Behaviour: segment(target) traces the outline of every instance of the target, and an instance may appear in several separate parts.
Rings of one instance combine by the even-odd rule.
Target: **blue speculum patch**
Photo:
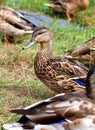
[[[86,86],[86,84],[79,79],[74,79],[72,80],[82,86]]]
[[[67,121],[64,119],[62,119],[58,121],[57,124],[60,124]]]

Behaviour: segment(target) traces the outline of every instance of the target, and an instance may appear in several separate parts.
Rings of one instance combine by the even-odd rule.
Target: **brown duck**
[[[4,34],[5,36],[5,43],[8,44],[8,40],[11,36],[13,38],[15,36],[22,36],[27,34],[31,34],[33,31],[33,30],[36,26],[25,18],[24,16],[17,11],[14,10],[14,9],[7,7],[0,7],[0,32]]]
[[[94,63],[95,63],[95,51],[92,49],[95,48],[95,37],[93,37],[87,41],[82,45],[75,49],[71,51],[70,51],[69,55],[70,55],[75,59],[81,62],[82,61],[85,65],[89,66]]]
[[[37,130],[95,130],[95,64],[89,71],[86,80],[86,91],[81,91],[65,93],[62,93],[48,99],[40,101],[29,106],[23,109],[18,109],[12,110],[10,111],[17,114],[21,114],[22,116],[17,122],[13,122],[8,124],[4,124],[3,126],[4,130],[17,130],[15,129],[22,130],[26,130],[30,129]]]
[[[68,20],[70,21],[73,19],[69,16],[72,15],[74,19],[74,12],[81,10],[85,10],[89,5],[89,0],[51,0],[51,2],[49,3],[45,3],[44,5],[49,7],[53,9],[58,12],[65,12]]]
[[[74,91],[82,89],[84,89],[86,75],[87,75],[88,69],[82,65],[77,61],[72,59],[71,57],[67,56],[59,56],[53,57],[52,54],[52,37],[50,31],[45,27],[39,27],[35,28],[33,33],[32,38],[23,48],[23,49],[27,48],[36,43],[40,43],[41,48],[37,53],[34,62],[34,67],[36,76],[48,87],[52,90],[58,93]],[[82,82],[83,80],[84,82]]]

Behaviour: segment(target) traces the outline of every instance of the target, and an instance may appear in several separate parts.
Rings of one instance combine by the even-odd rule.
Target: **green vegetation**
[[[15,116],[14,114],[9,113],[9,110],[15,108],[19,108],[24,107],[32,103],[45,98],[52,96],[54,93],[49,90],[37,79],[34,73],[33,65],[33,61],[36,53],[38,49],[38,46],[34,46],[31,48],[24,51],[21,49],[23,45],[27,41],[29,37],[25,37],[25,39],[20,39],[20,44],[18,39],[17,39],[19,44],[11,44],[7,46],[1,41],[0,46],[0,100],[0,125],[4,124],[6,122],[13,121],[19,118],[19,116]],[[81,44],[82,44],[87,40],[92,37],[95,36],[95,20],[93,17],[93,13],[95,2],[94,0],[90,0],[90,5],[88,9],[84,11],[77,13],[80,17],[74,20],[76,21],[70,23],[74,24],[75,25],[68,24],[65,26],[57,28],[54,28],[56,24],[57,19],[60,17],[60,14],[54,12],[50,9],[44,6],[43,7],[43,3],[50,1],[48,0],[27,0],[15,0],[6,0],[8,1],[3,0],[3,5],[6,5],[16,9],[23,9],[31,11],[31,10],[43,13],[45,13],[54,17],[55,21],[51,24],[50,29],[53,35],[54,43],[53,50],[53,54],[56,55],[61,55],[65,54],[68,50],[75,48]],[[86,25],[84,21],[88,21],[87,20],[91,23],[91,27],[90,25]]]

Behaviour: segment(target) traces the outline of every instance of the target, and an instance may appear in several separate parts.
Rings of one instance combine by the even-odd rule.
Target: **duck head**
[[[63,8],[62,5],[63,7],[63,2],[60,0],[56,1],[54,1],[50,3],[44,3],[44,5],[49,7],[55,10],[55,11],[62,12],[63,12]]]
[[[52,44],[51,40],[52,42],[52,37],[50,31],[45,27],[36,27],[33,32],[32,36],[28,43],[25,44],[22,49],[24,49],[28,48],[34,44],[36,43],[40,43],[41,47],[41,49],[47,48],[49,45],[53,45]]]

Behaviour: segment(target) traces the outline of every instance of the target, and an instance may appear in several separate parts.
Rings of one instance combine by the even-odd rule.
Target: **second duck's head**
[[[25,44],[23,48],[24,49],[28,48],[34,44],[36,43],[40,43],[41,44],[41,48],[43,48],[49,46],[49,44],[52,44],[52,37],[50,32],[48,28],[44,27],[36,27],[33,32],[32,36],[28,43]]]

